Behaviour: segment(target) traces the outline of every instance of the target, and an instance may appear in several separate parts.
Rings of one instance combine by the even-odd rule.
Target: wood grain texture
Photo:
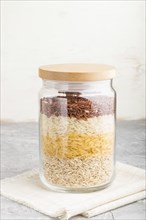
[[[19,123],[15,124],[11,123],[12,124],[2,124],[1,129],[1,178],[11,177],[33,168],[38,167],[39,159],[38,150],[39,146],[38,135],[38,127],[37,123]],[[142,168],[145,168],[145,147],[144,143],[145,133],[145,124],[144,120],[139,120],[137,121],[119,121],[117,124],[117,160]],[[51,220],[52,218],[39,213],[34,210],[2,197],[1,200],[1,209],[2,207],[1,218],[3,220],[25,220],[29,219],[34,220],[44,220],[46,219]],[[114,210],[113,211],[91,218],[97,220],[145,220],[145,200],[143,200]],[[81,216],[73,217],[72,220],[83,220],[87,219]]]
[[[44,79],[53,80],[72,81],[88,81],[105,80],[114,78],[116,73],[115,67],[111,66],[112,65],[98,64],[56,64],[52,65],[49,65],[40,67],[39,70],[39,76]]]

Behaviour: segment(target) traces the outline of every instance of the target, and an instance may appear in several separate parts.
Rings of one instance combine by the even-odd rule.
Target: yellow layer
[[[67,136],[63,136],[56,138],[51,138],[48,136],[42,136],[42,140],[41,141],[43,152],[45,155],[52,156],[59,158],[67,158],[69,159],[77,157],[84,159],[88,157],[90,157],[97,154],[105,155],[112,152],[114,144],[114,135],[113,133],[99,134],[95,136],[81,135],[76,133],[72,133]]]

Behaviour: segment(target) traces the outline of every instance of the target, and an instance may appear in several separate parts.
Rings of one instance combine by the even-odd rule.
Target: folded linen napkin
[[[26,172],[15,177],[5,179],[1,181],[1,194],[6,197],[19,203],[23,204],[51,217],[58,217],[62,220],[67,219],[78,214],[81,214],[88,217],[94,216],[127,204],[144,198],[146,197],[145,188],[146,190],[145,181],[145,171],[139,168],[117,162],[116,165],[116,177],[111,186],[103,190],[91,193],[82,193],[78,194],[72,193],[63,193],[50,191],[44,188],[40,182],[39,177],[38,170],[34,170]]]

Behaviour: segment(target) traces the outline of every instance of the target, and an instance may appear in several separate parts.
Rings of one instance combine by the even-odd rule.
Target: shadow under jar
[[[43,184],[50,189],[59,191],[82,192],[96,191],[97,190],[102,189],[110,185],[114,177],[115,149],[115,92],[112,86],[112,79],[115,75],[115,68],[109,65],[95,64],[60,64],[56,65],[40,66],[39,75],[43,81],[43,86],[40,92],[40,178]]]

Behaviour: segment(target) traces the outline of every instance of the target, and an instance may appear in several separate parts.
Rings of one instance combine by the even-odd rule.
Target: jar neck
[[[82,82],[75,82],[69,81],[71,82],[65,81],[47,80],[43,80],[43,86],[46,90],[47,89],[53,88],[59,90],[76,91],[84,91],[88,90],[88,91],[90,90],[111,89],[112,85],[112,80],[97,81],[93,81],[87,82],[86,81]]]

